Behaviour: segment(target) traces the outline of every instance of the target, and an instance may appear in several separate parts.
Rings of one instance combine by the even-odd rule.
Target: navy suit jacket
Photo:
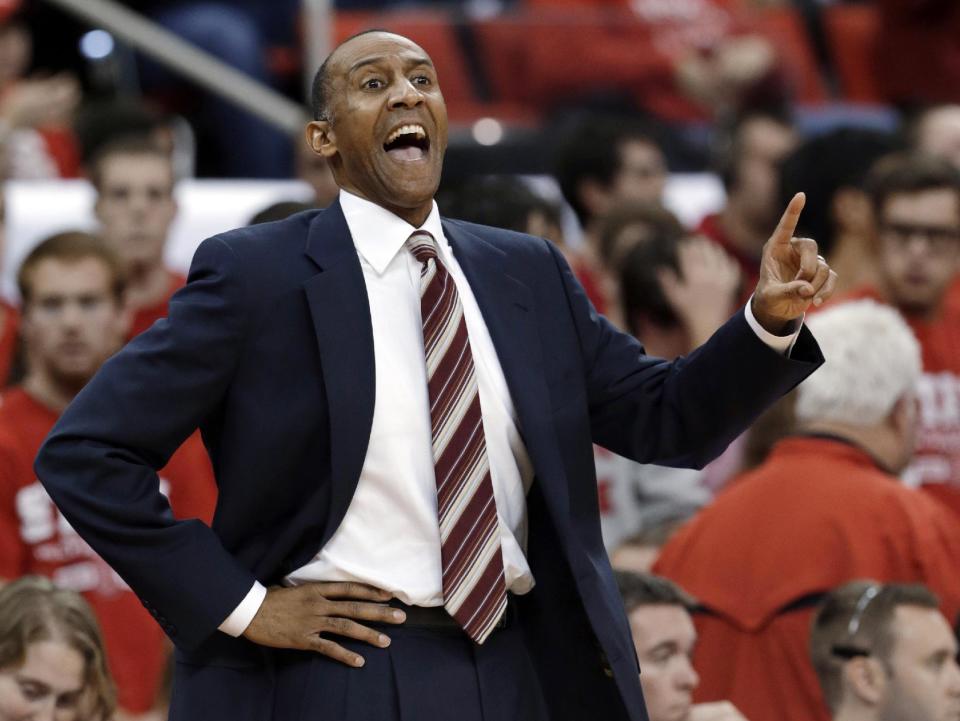
[[[197,250],[186,286],[172,298],[168,315],[114,356],[70,405],[46,441],[36,461],[37,474],[69,522],[125,579],[172,639],[178,651],[171,718],[269,719],[277,653],[216,630],[258,580],[271,585],[313,557],[338,527],[352,498],[365,456],[375,401],[374,349],[368,302],[360,262],[339,205],[303,213],[281,222],[241,229],[208,239]],[[522,625],[555,719],[646,719],[630,633],[600,536],[592,442],[639,461],[697,467],[713,458],[764,409],[823,362],[813,338],[803,330],[789,359],[762,344],[739,313],[691,356],[671,363],[645,356],[641,345],[597,315],[557,249],[541,238],[445,219],[445,233],[475,293],[501,362],[536,476],[528,498],[529,532],[528,557],[537,585],[520,600]],[[220,494],[212,528],[196,520],[176,520],[158,489],[157,470],[198,425],[213,461]]]

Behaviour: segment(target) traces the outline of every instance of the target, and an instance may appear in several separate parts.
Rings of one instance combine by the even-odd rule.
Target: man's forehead
[[[901,605],[896,608],[894,614],[894,630],[895,648],[925,654],[941,647],[950,649],[955,653],[957,646],[954,635],[948,623],[939,610],[930,608],[908,605]]]
[[[379,31],[364,34],[348,40],[334,50],[331,63],[339,73],[347,73],[357,66],[378,60],[396,57],[406,60],[417,62],[424,61],[432,64],[428,54],[418,45],[408,38],[397,34]]]

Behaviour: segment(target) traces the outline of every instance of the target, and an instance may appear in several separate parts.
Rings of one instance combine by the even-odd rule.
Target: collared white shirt
[[[354,496],[339,528],[313,559],[284,579],[290,586],[315,581],[357,581],[390,591],[407,605],[442,606],[442,572],[428,392],[423,348],[419,287],[421,266],[404,243],[417,228],[381,207],[341,189],[340,203],[360,259],[370,307],[376,372],[376,399],[368,449]],[[509,591],[520,595],[532,589],[534,580],[525,556],[527,527],[526,495],[533,478],[532,464],[520,436],[516,412],[489,332],[471,289],[443,233],[436,203],[422,226],[437,242],[439,255],[455,283],[463,308],[475,364],[493,489],[497,507],[506,584]],[[267,592],[258,582],[219,629],[238,637],[253,619]],[[747,304],[746,320],[763,341],[779,352],[787,352],[797,336],[777,337],[765,331],[753,317]]]

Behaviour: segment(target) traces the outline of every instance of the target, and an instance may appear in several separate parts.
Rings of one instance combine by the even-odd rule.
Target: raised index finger
[[[798,221],[802,210],[805,204],[805,194],[799,191],[791,200],[784,212],[771,238],[775,244],[785,244],[789,243],[795,232]]]

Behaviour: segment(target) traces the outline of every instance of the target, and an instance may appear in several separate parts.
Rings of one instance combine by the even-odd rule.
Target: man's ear
[[[337,153],[336,138],[329,120],[315,120],[308,123],[306,127],[306,142],[313,152],[329,160]]]
[[[847,661],[844,665],[843,672],[845,693],[851,695],[861,704],[871,707],[875,707],[881,704],[885,698],[887,686],[887,677],[882,665],[878,660],[868,657],[858,657]]]

